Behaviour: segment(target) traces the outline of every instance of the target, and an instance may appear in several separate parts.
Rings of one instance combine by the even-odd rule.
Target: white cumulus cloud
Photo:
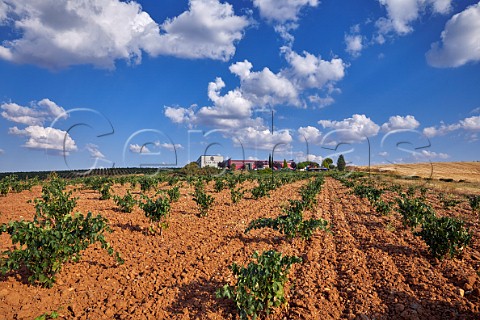
[[[324,127],[322,128],[328,128],[334,130],[338,137],[341,141],[337,141],[337,143],[347,143],[363,141],[368,137],[374,136],[378,134],[380,127],[369,118],[364,115],[355,114],[350,118],[339,121],[325,120],[321,120],[317,122]]]
[[[180,124],[181,123],[186,123],[190,121],[194,117],[194,113],[193,109],[189,109],[181,107],[176,107],[166,106],[165,109],[164,113],[166,117],[167,117],[174,123]]]
[[[30,149],[34,149],[52,151],[56,151],[60,154],[67,154],[72,151],[76,151],[77,149],[75,142],[67,132],[59,129],[41,127],[43,126],[34,125],[33,126],[29,126],[24,129],[18,129],[16,126],[9,129],[9,134],[23,136],[27,137],[27,140],[23,146]]]
[[[319,4],[319,0],[253,0],[254,5],[259,11],[261,16],[265,19],[272,22],[280,23],[284,23],[288,21],[297,21],[301,10],[305,7],[315,7]]]
[[[421,15],[425,13],[428,8],[434,13],[439,14],[446,14],[450,12],[452,0],[378,0],[380,4],[386,8],[387,13],[387,17],[383,17],[377,20],[376,23],[380,35],[388,34],[393,32],[399,35],[404,35],[413,31],[412,23],[420,18]]]
[[[0,46],[0,58],[17,63],[33,64],[54,69],[62,68],[74,65],[90,64],[100,68],[114,69],[116,60],[124,60],[130,63],[140,63],[143,50],[152,56],[169,55],[185,58],[205,58],[227,60],[235,53],[235,43],[243,38],[243,31],[250,23],[248,18],[235,15],[232,5],[215,0],[190,0],[189,9],[178,16],[167,20],[160,25],[134,1],[125,2],[117,0],[66,0],[62,1],[50,0],[28,0],[22,1],[2,0],[0,10],[0,24],[8,24],[20,36],[16,39],[3,42]]]
[[[447,22],[444,30],[441,34],[441,41],[432,44],[431,48],[426,55],[427,61],[431,66],[438,67],[458,67],[470,62],[476,62],[480,61],[480,2],[467,8],[462,12],[455,15]]]
[[[92,158],[106,159],[105,158],[105,157],[101,151],[99,150],[99,146],[96,145],[91,143],[87,143],[85,147],[85,148],[89,153]]]
[[[235,43],[243,38],[243,31],[250,23],[247,17],[239,16],[235,15],[232,5],[228,3],[222,3],[217,0],[190,0],[190,5],[189,10],[174,18],[166,20],[161,26],[162,33],[158,41],[154,41],[148,48],[154,55],[159,54],[165,54],[189,58],[206,58],[217,59],[226,61],[230,59],[235,52]]]
[[[4,0],[0,1],[0,25],[2,25],[7,18],[7,16],[9,8],[7,4],[3,1]]]
[[[175,144],[163,142],[157,141],[153,144],[157,147],[160,148],[168,149],[166,150],[172,151],[176,150],[183,149],[183,146],[180,144]]]
[[[130,152],[135,153],[139,153],[144,154],[152,152],[147,148],[149,147],[146,146],[141,146],[137,144],[130,144],[129,147]]]
[[[195,112],[192,108],[188,109],[181,107],[165,107],[165,115],[176,123],[184,123],[190,126],[201,125],[212,127],[218,129],[227,129],[262,126],[262,122],[261,118],[252,119],[253,109],[253,103],[247,99],[239,88],[233,89],[222,95],[221,91],[225,86],[224,81],[220,78],[216,78],[215,82],[210,82],[208,86],[208,97],[213,102],[213,106],[204,106]]]
[[[232,135],[236,138],[234,142],[238,140],[242,143],[244,147],[251,149],[260,150],[267,150],[272,151],[275,146],[275,152],[285,150],[292,141],[293,139],[289,131],[287,130],[274,131],[274,133],[267,129],[259,129],[252,127],[246,127],[239,130],[232,131]]]
[[[459,130],[465,130],[471,132],[475,132],[480,131],[480,116],[473,116],[461,120],[456,123],[448,125],[443,123],[439,127],[431,126],[433,127],[428,127],[423,130],[424,134],[428,137],[442,136],[454,131]]]
[[[440,159],[445,160],[443,159],[447,159],[451,156],[445,153],[439,153],[432,151],[427,150],[423,150],[420,152],[415,152],[414,151],[413,156],[416,160],[420,160],[424,161],[427,160]]]
[[[318,57],[308,52],[304,51],[302,56],[299,54],[284,46],[283,51],[287,61],[291,65],[290,69],[284,72],[289,75],[300,89],[306,89],[310,88],[321,89],[330,83],[334,83],[342,79],[345,75],[345,70],[347,66],[341,58],[332,58],[330,61],[324,60],[319,56]]]
[[[414,116],[410,115],[405,116],[405,117],[397,115],[396,116],[392,116],[390,117],[388,122],[384,123],[381,127],[382,132],[389,132],[393,130],[406,129],[415,129],[419,127],[420,123],[416,120]]]
[[[244,61],[235,63],[230,66],[230,71],[238,76],[241,81],[241,91],[252,103],[258,106],[272,106],[280,104],[289,104],[295,106],[300,106],[299,92],[292,82],[280,73],[275,74],[267,68],[265,68],[261,71],[257,72],[251,72],[253,65],[247,60]]]
[[[308,126],[306,127],[301,127],[297,130],[299,134],[299,140],[303,142],[306,139],[309,144],[313,144],[320,145],[321,143],[322,134],[320,130],[317,128],[312,126]]]
[[[0,105],[0,107],[3,111],[1,112],[2,117],[10,121],[31,126],[36,125],[42,125],[45,121],[54,119],[60,116],[67,116],[65,110],[54,102],[48,99],[43,99],[38,102],[34,101],[30,103],[30,107],[21,106],[15,103],[4,103]]]
[[[360,35],[356,34],[352,34],[348,35],[345,35],[346,50],[347,52],[348,53],[354,57],[358,57],[364,47],[363,43],[363,37]]]

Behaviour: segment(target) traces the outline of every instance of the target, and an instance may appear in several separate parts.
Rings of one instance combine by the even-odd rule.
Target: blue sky
[[[404,163],[430,161],[480,161],[480,63],[480,2],[441,0],[348,0],[247,0],[229,1],[207,0],[120,1],[116,0],[28,0],[22,1],[0,0],[0,171],[20,171],[86,169],[94,167],[182,166],[204,153],[236,158],[266,159],[274,150],[274,159],[319,160],[343,153],[348,163],[367,164],[370,155],[372,163]],[[274,132],[270,128],[272,110],[274,114]]]

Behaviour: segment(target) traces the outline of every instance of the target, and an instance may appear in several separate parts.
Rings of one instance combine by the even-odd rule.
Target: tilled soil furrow
[[[388,218],[377,215],[371,206],[362,206],[362,200],[352,195],[348,194],[348,190],[335,181],[331,181],[332,187],[336,189],[342,200],[342,205],[346,208],[356,209],[355,214],[348,215],[354,236],[358,241],[360,249],[368,255],[368,266],[372,272],[378,294],[385,304],[389,306],[388,313],[389,317],[449,319],[460,316],[468,318],[476,316],[466,311],[475,308],[469,301],[458,295],[457,288],[446,279],[439,268],[431,264],[423,255],[427,254],[425,244],[408,231],[404,231],[400,224],[396,224],[401,231],[393,232],[386,229]]]
[[[332,234],[322,231],[318,231],[305,245],[306,251],[303,256],[304,260],[303,264],[297,270],[295,274],[295,287],[294,294],[291,299],[289,314],[287,318],[292,319],[338,319],[342,314],[343,308],[343,304],[340,299],[340,295],[336,287],[337,275],[335,267],[337,264],[336,260],[337,254]],[[318,195],[318,207],[313,216],[315,218],[330,219],[329,213],[330,211],[329,203],[330,199],[326,199],[324,191]]]
[[[330,200],[330,218],[332,222],[333,239],[337,254],[337,259],[336,270],[338,279],[336,286],[340,294],[341,301],[344,306],[342,317],[352,319],[356,316],[363,317],[378,317],[385,312],[387,308],[383,301],[379,298],[375,289],[374,280],[370,272],[366,254],[358,249],[359,245],[357,239],[353,236],[352,231],[353,226],[349,225],[348,217],[351,213],[346,210],[339,201],[339,196],[333,186],[334,181],[327,179],[323,190],[327,195]]]

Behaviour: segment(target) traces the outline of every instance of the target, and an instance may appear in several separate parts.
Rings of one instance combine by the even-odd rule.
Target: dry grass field
[[[398,164],[384,164],[371,166],[370,171],[375,175],[381,174],[391,180],[395,180],[396,183],[409,184],[427,183],[433,188],[444,191],[459,193],[471,193],[480,194],[480,162],[434,162],[430,163]],[[359,171],[368,171],[368,167],[355,167]]]
[[[442,179],[453,179],[457,181],[464,180],[468,182],[480,182],[480,162],[435,162],[431,163],[400,164],[375,165],[371,167],[374,172],[385,172],[405,176],[418,176],[423,178]]]

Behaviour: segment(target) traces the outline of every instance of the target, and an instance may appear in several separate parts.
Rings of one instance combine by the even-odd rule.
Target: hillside
[[[423,178],[442,179],[453,179],[456,181],[464,180],[470,182],[480,182],[480,162],[433,162],[431,163],[399,164],[387,164],[375,165],[371,167],[372,172],[383,172],[407,176],[418,176]],[[361,167],[362,170],[367,170],[367,167]]]

